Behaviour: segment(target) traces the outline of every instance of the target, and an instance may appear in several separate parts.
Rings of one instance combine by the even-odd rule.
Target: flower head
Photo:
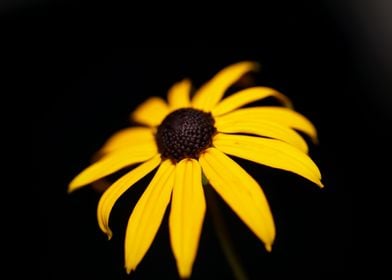
[[[180,276],[189,278],[196,255],[206,209],[206,205],[202,183],[202,175],[206,177],[213,188],[249,228],[264,244],[267,250],[271,251],[275,236],[274,221],[266,198],[259,184],[228,155],[234,156],[271,167],[295,173],[322,187],[320,171],[308,155],[308,147],[306,142],[297,131],[304,133],[316,142],[317,137],[315,128],[309,120],[292,109],[290,99],[273,89],[265,87],[252,87],[237,92],[222,100],[225,91],[246,73],[257,69],[257,64],[252,62],[241,62],[225,68],[216,74],[212,79],[197,90],[191,99],[191,82],[187,79],[174,84],[168,93],[168,103],[158,97],[152,97],[138,107],[131,115],[132,120],[142,125],[124,129],[111,137],[100,150],[102,157],[75,177],[68,187],[71,192],[126,167],[134,168],[112,184],[102,196],[98,204],[97,215],[100,228],[111,238],[112,233],[109,227],[109,216],[114,205],[121,195],[143,177],[157,168],[156,173],[133,210],[127,226],[125,241],[125,266],[128,273],[134,270],[143,258],[152,243],[163,218],[166,209],[170,203],[169,227],[171,244]],[[245,105],[271,96],[281,102],[282,106],[269,106],[241,108]]]

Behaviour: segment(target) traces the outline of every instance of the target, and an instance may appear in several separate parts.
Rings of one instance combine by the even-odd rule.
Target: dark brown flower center
[[[198,158],[201,152],[212,145],[212,138],[216,131],[214,124],[214,120],[211,114],[196,109],[188,108],[183,108],[172,112],[167,116],[159,126],[157,130],[156,139],[159,151],[164,158],[167,158],[177,162],[185,158]]]

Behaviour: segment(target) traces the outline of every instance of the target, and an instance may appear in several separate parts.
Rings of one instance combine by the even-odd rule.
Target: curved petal
[[[118,171],[123,168],[131,165],[137,163],[145,161],[151,158],[158,153],[156,144],[153,142],[136,145],[129,148],[122,149],[112,153],[110,153],[105,156],[85,169],[70,182],[68,190],[70,192],[104,177]]]
[[[265,87],[251,87],[253,88],[248,88],[240,91],[229,96],[223,100],[212,110],[212,115],[217,116],[225,114],[252,102],[253,102],[269,97],[274,97],[278,100],[284,105],[288,107],[292,108],[292,104],[290,100],[286,96],[279,92],[271,88]]]
[[[189,79],[185,79],[175,84],[169,89],[168,96],[168,100],[169,106],[171,111],[173,111],[180,108],[185,108],[190,107],[190,100],[191,82]]]
[[[273,218],[266,198],[261,188],[255,180],[235,162],[231,159],[215,148],[209,148],[201,156],[199,160],[205,175],[213,187],[223,199],[241,219],[256,235],[264,244],[267,250],[271,251],[272,246],[275,236],[275,228]]]
[[[154,136],[152,128],[142,127],[130,127],[121,130],[117,132],[108,139],[101,149],[100,152],[105,154],[119,149],[127,147],[152,141],[154,141]]]
[[[290,127],[306,134],[315,142],[317,142],[317,133],[316,129],[312,123],[305,117],[299,113],[295,111],[291,110],[287,108],[271,106],[264,106],[262,107],[254,107],[239,109],[233,112],[227,114],[220,117],[222,121],[245,121],[251,119],[259,119],[278,123],[278,124]]]
[[[158,230],[168,204],[170,200],[170,196],[173,188],[173,184],[175,165],[169,160],[163,161],[156,174],[136,205],[130,217],[127,227],[125,241],[125,266],[128,273],[135,269],[140,262],[151,245],[154,238]]]
[[[230,120],[226,122],[220,119],[216,119],[215,126],[218,132],[229,133],[240,133],[253,134],[266,137],[277,139],[285,142],[294,146],[299,149],[305,153],[309,152],[307,144],[303,138],[295,131],[289,128],[270,121],[266,121],[258,119],[253,119],[236,121]]]
[[[184,159],[176,165],[174,185],[171,206],[171,210],[169,218],[170,236],[172,248],[177,264],[178,270],[181,278],[189,278],[191,274],[193,264],[196,256],[204,218],[206,206],[202,184],[201,169],[198,161],[191,159]]]
[[[322,187],[320,171],[314,162],[307,155],[296,148],[290,145],[278,140],[257,137],[238,135],[217,134],[213,140],[213,145],[220,150],[225,153],[252,161],[275,168],[292,172],[301,176],[309,180]]]
[[[107,234],[110,240],[112,236],[112,232],[109,227],[109,219],[111,211],[114,205],[119,198],[130,188],[138,181],[149,173],[159,165],[161,161],[161,155],[156,155],[156,156],[135,168],[123,176],[111,185],[105,192],[100,199],[98,204],[97,211],[97,217],[99,226],[102,231]]]
[[[205,84],[196,92],[194,97],[192,101],[192,107],[208,112],[211,111],[214,107],[221,99],[228,88],[245,74],[250,71],[257,70],[259,66],[257,63],[245,61],[231,65],[225,68],[219,72],[209,81]]]
[[[135,111],[131,115],[131,119],[136,122],[142,124],[153,127],[158,126],[169,113],[169,107],[163,99],[159,97],[151,97],[143,103],[137,107]]]

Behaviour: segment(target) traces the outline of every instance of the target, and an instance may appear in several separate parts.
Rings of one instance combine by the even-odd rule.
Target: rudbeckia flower
[[[131,115],[131,119],[140,125],[122,130],[112,136],[103,146],[100,151],[102,157],[75,177],[69,185],[69,191],[73,191],[101,179],[126,167],[134,168],[113,183],[104,193],[100,199],[97,210],[98,223],[102,231],[112,238],[112,232],[109,226],[109,216],[114,205],[119,198],[140,179],[157,169],[153,178],[138,201],[129,218],[125,238],[125,267],[128,273],[136,269],[151,245],[162,221],[166,209],[170,203],[169,225],[171,246],[180,276],[186,278],[190,276],[197,251],[206,209],[206,203],[202,182],[203,176],[227,204],[259,239],[264,243],[266,250],[271,251],[275,236],[275,226],[269,205],[260,185],[239,165],[230,156],[241,158],[260,164],[294,173],[322,187],[321,176],[318,168],[308,155],[308,144],[298,132],[308,136],[315,141],[317,137],[315,128],[307,118],[293,110],[289,99],[274,89],[266,87],[250,87],[235,93],[222,100],[225,91],[247,73],[256,70],[258,65],[252,62],[242,62],[228,66],[220,71],[208,82],[199,88],[191,99],[191,81],[185,79],[173,85],[169,90],[167,103],[159,97],[152,97],[139,106]],[[283,106],[265,106],[241,108],[245,105],[268,97],[276,98]]]

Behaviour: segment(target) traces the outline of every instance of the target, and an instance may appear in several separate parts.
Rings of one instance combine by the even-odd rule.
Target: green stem
[[[229,232],[224,221],[223,216],[220,209],[219,210],[218,201],[216,195],[208,184],[204,184],[204,179],[203,181],[204,189],[208,206],[216,233],[225,256],[234,274],[236,280],[247,280],[248,278],[240,261],[238,257],[235,252],[234,248],[233,243],[229,235]]]

